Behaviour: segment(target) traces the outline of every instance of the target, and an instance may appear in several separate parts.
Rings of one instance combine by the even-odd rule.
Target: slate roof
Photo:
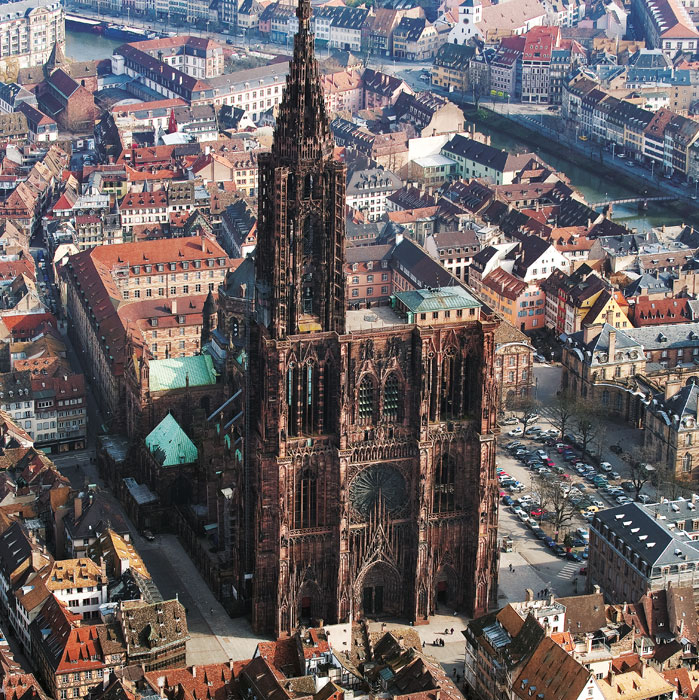
[[[673,275],[670,273],[659,273],[644,273],[624,288],[623,292],[626,297],[636,296],[641,294],[672,293],[672,283]]]
[[[628,329],[627,334],[643,346],[645,350],[668,350],[672,348],[690,348],[699,347],[699,322],[690,322],[692,323],[674,324]]]
[[[191,464],[196,462],[198,458],[198,452],[197,448],[172,415],[168,413],[163,419],[149,434],[145,439],[146,445],[161,466],[165,467],[183,464]]]
[[[657,506],[645,507],[636,502],[597,512],[591,526],[599,532],[604,524],[612,532],[623,539],[624,543],[650,567],[677,564],[680,560],[684,563],[689,562],[699,562],[699,542],[695,542],[680,536],[680,531],[671,531],[667,526],[667,519],[655,518],[655,511],[666,516],[675,512],[670,509],[670,504],[661,504],[659,511]],[[680,559],[676,551],[687,557]],[[607,539],[609,535],[600,535]],[[665,505],[667,512],[662,512]],[[693,510],[689,515],[696,514]]]
[[[151,360],[149,364],[149,388],[150,392],[165,391],[196,386],[212,385],[216,383],[216,376],[211,358],[207,354],[187,357]]]
[[[569,336],[575,344],[588,350],[593,353],[600,352],[604,353],[608,352],[609,346],[609,335],[610,331],[616,331],[616,341],[615,346],[618,350],[627,349],[641,349],[641,344],[636,338],[631,335],[636,329],[630,329],[626,330],[616,329],[609,324],[605,323],[599,335],[586,344],[583,342],[583,330]]]

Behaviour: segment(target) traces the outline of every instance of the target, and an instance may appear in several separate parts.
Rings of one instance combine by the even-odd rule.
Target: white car
[[[606,462],[601,462],[600,465],[600,470],[604,472],[608,473],[612,471],[612,466],[610,463]]]
[[[646,494],[640,494],[637,500],[642,503],[645,504],[649,503],[651,501],[651,497]]]
[[[521,426],[509,431],[507,435],[514,437],[522,436],[524,432],[522,427]]]
[[[615,500],[619,505],[624,505],[630,503],[632,503],[632,501],[629,497],[622,495],[618,496]]]
[[[510,417],[503,420],[502,424],[505,425],[516,425],[520,422],[519,421],[516,417]]]

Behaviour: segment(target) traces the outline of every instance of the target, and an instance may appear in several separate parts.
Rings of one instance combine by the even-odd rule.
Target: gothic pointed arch
[[[386,377],[383,384],[382,407],[382,418],[389,422],[399,422],[402,418],[402,410],[404,399],[404,385],[396,371],[390,371]]]

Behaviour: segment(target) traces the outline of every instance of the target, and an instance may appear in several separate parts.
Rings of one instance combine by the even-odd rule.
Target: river
[[[598,202],[639,196],[640,192],[619,184],[614,178],[614,171],[606,171],[602,176],[599,171],[599,164],[574,156],[575,160],[568,159],[557,148],[545,149],[530,146],[525,142],[502,132],[490,129],[481,122],[476,126],[479,132],[490,135],[492,145],[512,152],[534,151],[549,164],[558,170],[565,173],[574,187],[590,202]],[[636,204],[614,206],[612,219],[643,232],[655,226],[668,225],[676,225],[683,222],[696,221],[696,212],[689,207],[682,207],[674,203],[656,203],[650,202],[647,211],[640,212]],[[552,146],[559,145],[552,142]]]
[[[75,61],[85,61],[99,59],[109,58],[115,48],[126,42],[105,38],[98,34],[89,32],[82,32],[66,29],[66,53],[67,57]]]

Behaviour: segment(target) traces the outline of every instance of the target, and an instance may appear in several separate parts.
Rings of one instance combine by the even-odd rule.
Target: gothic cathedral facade
[[[255,630],[282,635],[291,633],[300,623],[329,624],[366,616],[395,615],[420,624],[441,605],[477,616],[495,605],[497,593],[497,481],[495,472],[496,396],[493,355],[496,319],[482,308],[476,317],[441,318],[439,323],[404,322],[375,330],[352,329],[346,315],[343,268],[346,170],[333,156],[333,143],[314,54],[310,0],[298,0],[299,28],[271,152],[260,157],[255,315],[251,333],[248,455],[254,507],[252,617]]]

